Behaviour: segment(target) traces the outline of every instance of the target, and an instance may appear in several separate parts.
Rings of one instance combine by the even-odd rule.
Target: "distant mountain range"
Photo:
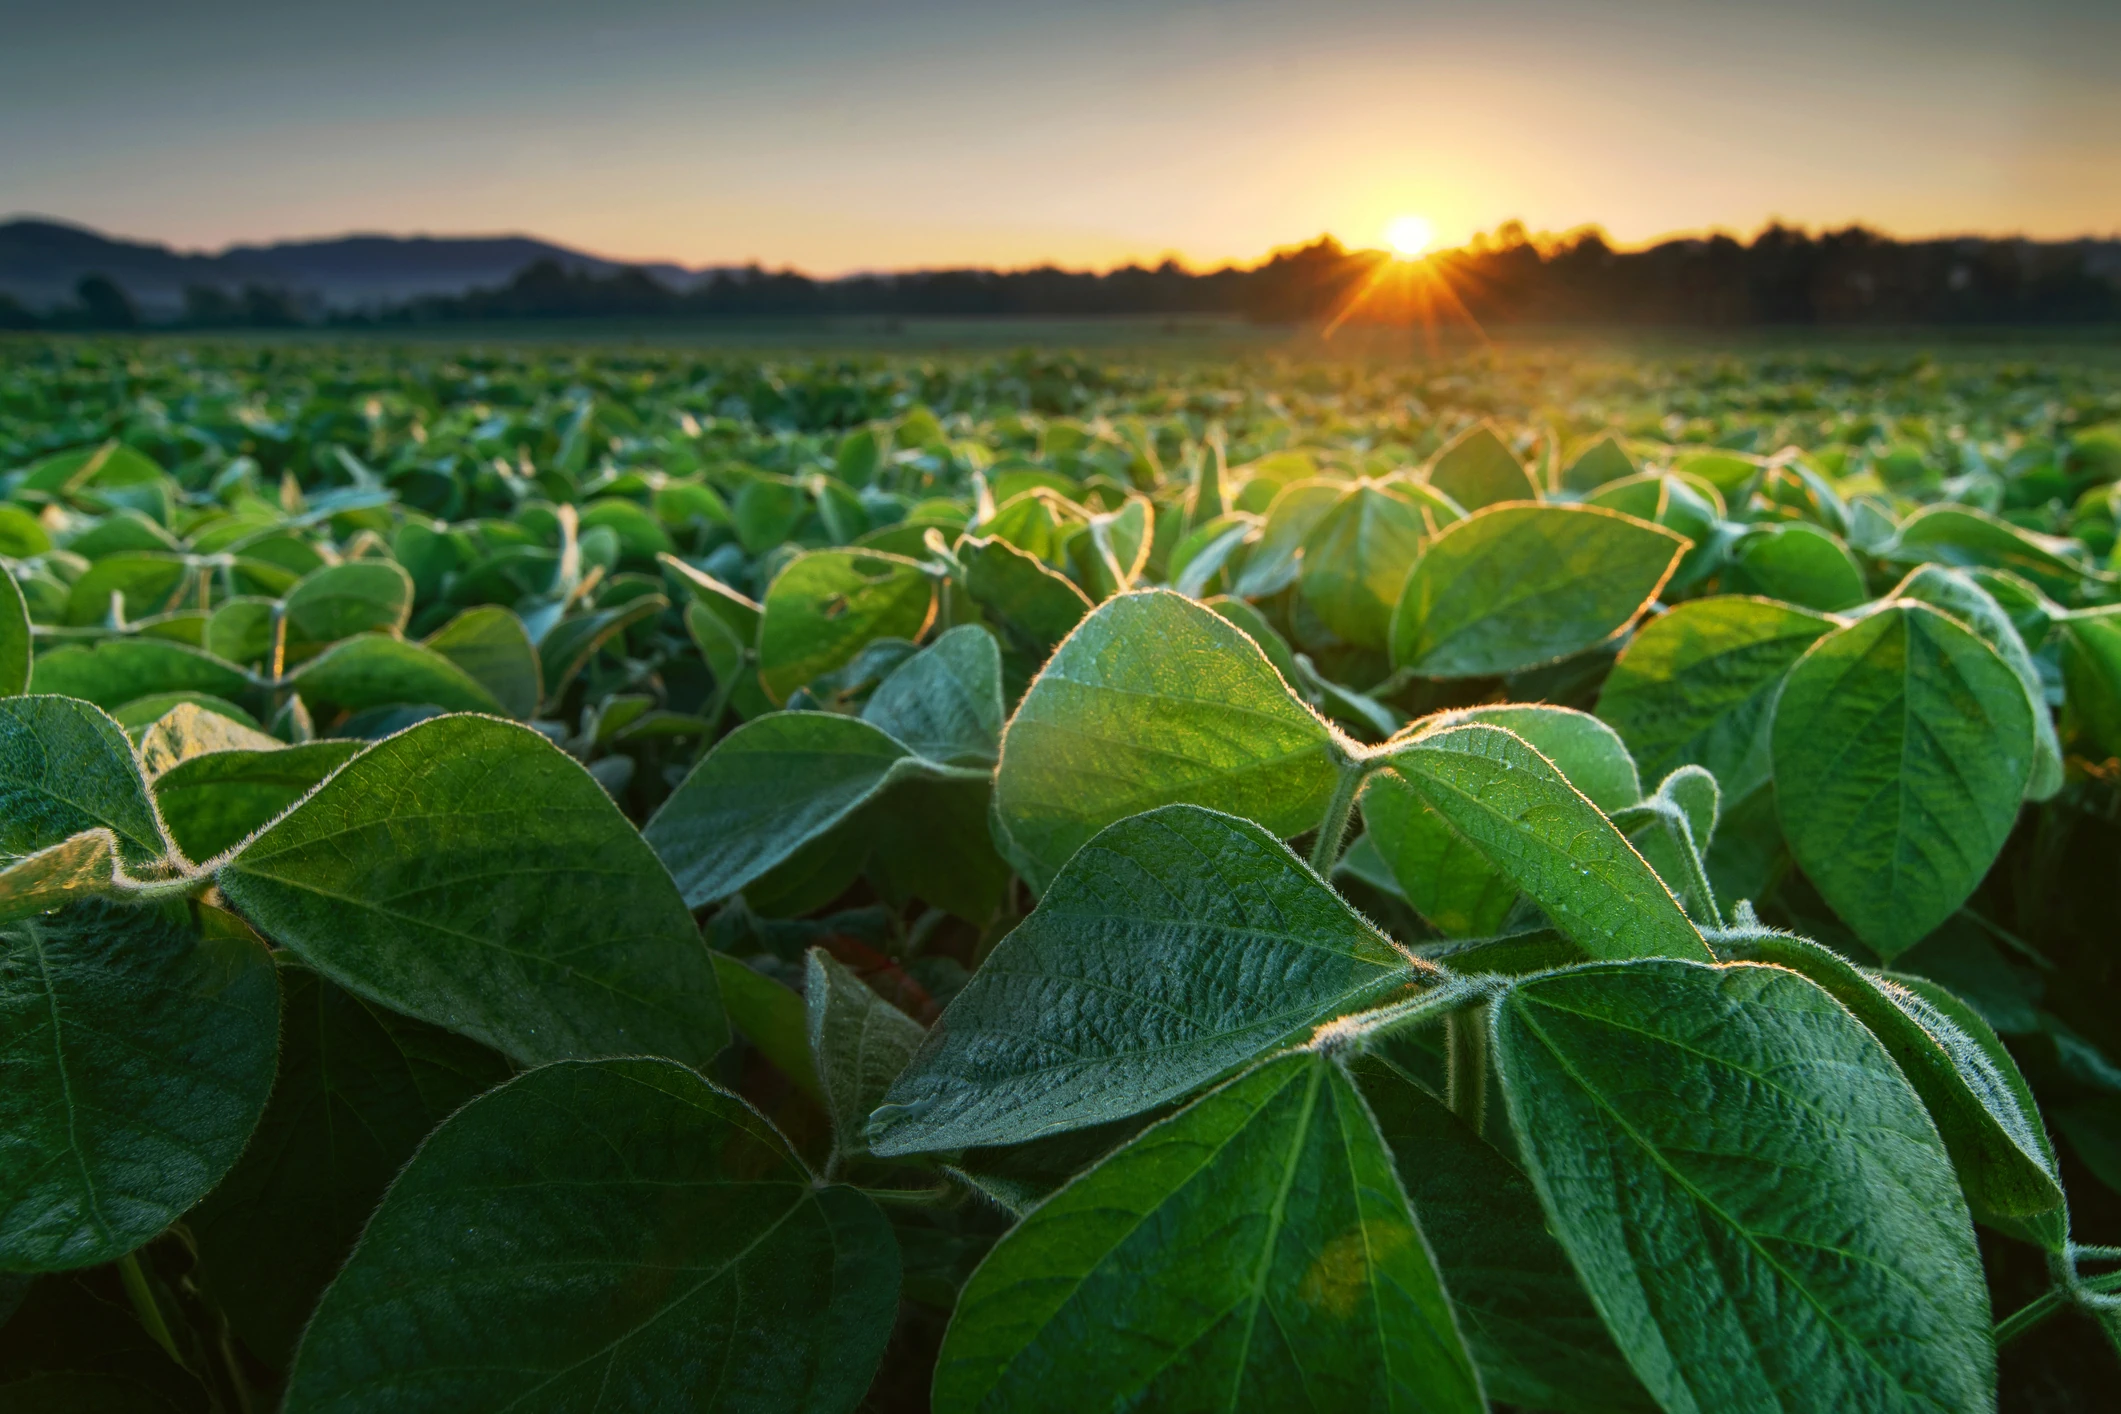
[[[504,284],[536,261],[551,260],[570,271],[607,276],[627,264],[525,236],[441,237],[356,234],[338,238],[231,247],[216,254],[182,253],[164,244],[117,239],[85,227],[44,218],[26,217],[0,222],[0,290],[34,311],[47,311],[72,301],[78,281],[90,273],[104,274],[121,286],[149,318],[168,317],[182,310],[187,286],[207,286],[232,294],[249,285],[283,290],[309,309],[352,310],[380,307],[427,295],[454,295]],[[704,273],[666,262],[640,266],[674,289],[687,289]]]

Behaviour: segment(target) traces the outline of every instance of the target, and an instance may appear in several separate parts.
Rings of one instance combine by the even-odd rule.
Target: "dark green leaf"
[[[723,952],[711,954],[719,986],[732,1025],[802,1091],[823,1104],[823,1094],[809,1045],[805,1001],[800,994]]]
[[[1893,597],[1926,602],[1959,620],[1992,648],[2016,676],[2026,693],[2035,735],[2035,760],[2025,795],[2032,800],[2049,799],[2062,787],[2064,776],[2062,751],[2047,701],[2045,683],[2016,625],[1997,599],[1969,574],[1942,566],[1927,565],[1912,571],[1893,592]]]
[[[1738,593],[1755,593],[1813,610],[1830,613],[1854,608],[1871,597],[1861,568],[1842,541],[1827,532],[1804,522],[1789,522],[1759,529],[1737,541],[1724,574],[1725,588]]]
[[[1528,1408],[1580,1414],[1654,1410],[1654,1404],[1619,1353],[1559,1242],[1548,1229],[1534,1188],[1523,1172],[1422,1087],[1380,1060],[1365,1057],[1352,1067],[1432,1251],[1489,1396]]]
[[[253,939],[205,937],[156,908],[90,903],[0,926],[0,1146],[0,1268],[39,1272],[87,1266],[122,1257],[153,1237],[210,1191],[236,1161],[267,1103],[278,1039],[279,997],[268,952]]]
[[[338,1270],[391,1179],[432,1129],[471,1097],[510,1078],[510,1068],[499,1055],[465,1039],[367,1003],[302,967],[280,968],[283,1014],[279,1074],[255,1136],[238,1165],[187,1218],[198,1252],[200,1280],[252,1351],[274,1367],[285,1367],[315,1301]]]
[[[1541,500],[1540,490],[1531,475],[1490,424],[1483,422],[1459,435],[1437,455],[1428,468],[1426,480],[1469,512],[1502,502]]]
[[[1083,623],[1046,665],[1007,726],[996,784],[997,811],[1040,886],[1086,841],[1107,825],[1156,806],[1187,802],[1244,816],[1287,838],[1316,826],[1337,778],[1331,728],[1291,692],[1249,637],[1210,610],[1168,591],[1147,591],[1110,600]]]
[[[833,549],[800,555],[776,576],[765,597],[757,647],[762,683],[775,702],[785,702],[792,691],[851,661],[869,643],[886,637],[918,641],[934,614],[934,592],[929,577],[915,561],[877,552]]]
[[[991,765],[997,757],[1004,715],[1000,652],[992,636],[978,626],[964,625],[944,632],[935,642],[895,669],[874,692],[861,716],[928,760],[957,765]]]
[[[10,572],[0,572],[0,631],[0,697],[19,695],[26,691],[30,679],[32,659],[32,637],[28,608],[20,587]]]
[[[1301,594],[1326,627],[1345,643],[1382,650],[1387,645],[1393,611],[1406,580],[1421,552],[1422,540],[1436,529],[1432,517],[1425,516],[1422,508],[1389,486],[1364,481],[1349,489],[1305,538],[1299,582]]]
[[[364,752],[222,866],[217,877],[224,894],[263,932],[332,980],[370,999],[479,1040],[525,1064],[583,1055],[656,1054],[704,1064],[728,1038],[707,950],[669,876],[608,796],[580,766],[529,729],[484,717],[448,716],[426,721]]]
[[[1491,866],[1482,852],[1394,774],[1388,772],[1373,776],[1364,788],[1360,803],[1372,843],[1411,904],[1433,926],[1458,937],[1490,934],[1499,929],[1520,891]],[[1582,712],[1544,705],[1524,704],[1462,710],[1424,719],[1418,730],[1431,731],[1474,722],[1511,730],[1560,769],[1569,782],[1603,810],[1615,810],[1640,800],[1641,790],[1633,762],[1613,729]]]
[[[1364,1102],[1336,1063],[1313,1052],[1268,1062],[1157,1125],[1046,1201],[996,1246],[967,1284],[938,1359],[933,1399],[937,1411],[1208,1408],[1257,1411],[1480,1410],[1485,1402],[1434,1263]]]
[[[1983,1410],[1993,1399],[1994,1358],[1980,1257],[1948,1158],[1919,1100],[1874,1038],[1823,990],[1785,969],[1745,965],[1714,968],[1657,960],[1601,964],[1523,981],[1496,1007],[1496,1054],[1513,1124],[1553,1229],[1638,1376],[1669,1412],[1784,1411],[1794,1396],[1808,1409]]]
[[[244,695],[250,680],[234,665],[193,648],[165,640],[143,637],[109,639],[89,647],[67,646],[40,653],[32,670],[31,691],[74,697],[111,710],[151,694],[166,692],[199,692],[232,699]]]
[[[672,794],[646,826],[645,837],[676,880],[688,906],[695,907],[734,894],[846,820],[896,778],[924,769],[921,760],[884,732],[859,719],[823,712],[776,712],[747,723],[722,739]]]
[[[968,538],[960,542],[958,552],[966,568],[965,593],[986,612],[1042,648],[1057,644],[1092,610],[1090,599],[1071,581],[1049,569],[1034,556],[1001,539]]]
[[[1621,632],[1656,597],[1687,545],[1683,538],[1661,527],[1595,506],[1499,505],[1447,527],[1434,539],[1408,579],[1393,620],[1391,642],[1394,664],[1425,677],[1453,678],[1501,674],[1551,662],[1594,647]]]
[[[867,1388],[895,1319],[899,1261],[889,1226],[869,1200],[848,1187],[819,1187],[778,1134],[749,1107],[671,1061],[630,1059],[547,1065],[462,1108],[427,1141],[391,1187],[305,1333],[288,1383],[287,1414],[324,1410],[457,1411],[470,1407],[850,1411]]]
[[[1668,889],[1605,816],[1546,759],[1505,729],[1474,723],[1416,736],[1390,749],[1389,762],[1430,808],[1486,857],[1495,870],[1543,908],[1558,929],[1595,957],[1683,957],[1707,960],[1709,950]]]
[[[819,947],[808,951],[805,996],[808,1042],[822,1099],[833,1125],[834,1162],[866,1150],[864,1131],[868,1117],[925,1039],[925,1028],[875,992],[866,982]]]
[[[1901,602],[1821,639],[1790,672],[1774,712],[1772,746],[1777,807],[1791,852],[1824,898],[1864,941],[1888,959],[1918,941],[1953,913],[1989,870],[2014,822],[2033,765],[2034,739],[2027,695],[2006,664],[1967,629],[1925,605]]]
[[[289,645],[326,645],[362,632],[400,633],[410,616],[414,593],[411,576],[393,560],[366,559],[327,566],[305,576],[285,595],[284,612]]]
[[[335,708],[354,713],[378,707],[427,704],[451,712],[480,712],[505,715],[503,706],[487,688],[450,659],[422,645],[382,635],[366,635],[345,640],[304,666],[294,677],[292,686],[312,712],[323,713]]]
[[[1178,1098],[1336,1016],[1438,980],[1437,971],[1406,954],[1349,907],[1271,835],[1247,821],[1191,806],[1169,806],[1111,825],[1075,855],[1027,919],[999,943],[945,1012],[871,1124],[872,1148],[886,1155],[1009,1143],[1125,1117]]]
[[[274,750],[222,751],[189,759],[159,775],[154,783],[155,801],[172,837],[189,860],[204,862],[235,846],[307,794],[327,776],[366,747],[363,741],[317,741]]]
[[[110,717],[83,702],[54,696],[0,698],[0,861],[26,856],[101,826],[114,832],[122,858],[134,867],[155,863],[166,855],[169,848],[129,742]]]
[[[2020,1100],[2025,1085],[2012,1064],[2007,1074],[1956,1020],[1903,982],[1857,968],[1839,955],[1805,938],[1762,931],[1737,934],[1717,946],[1720,956],[1786,967],[1808,977],[1840,1002],[1876,1036],[1925,1104],[1955,1165],[1972,1210],[1979,1216],[2026,1219],[2061,1208],[2063,1195],[2036,1108]]]
[[[535,713],[543,694],[540,659],[520,619],[507,608],[489,605],[465,610],[425,640],[425,646],[453,663],[483,687],[510,717],[525,721]]]
[[[1643,625],[1616,662],[1601,691],[1597,714],[1619,731],[1644,773],[1657,778],[1684,764],[1699,764],[1714,774],[1729,801],[1742,800],[1770,778],[1768,726],[1775,696],[1787,671],[1812,643],[1836,627],[1833,620],[1787,605],[1757,598],[1721,596],[1685,603]]]
[[[871,849],[866,862],[866,874],[881,896],[898,904],[914,897],[983,928],[1004,903],[1013,871],[998,852],[989,825],[992,788],[984,781],[940,780],[914,774],[894,782],[885,795],[868,810],[864,833]]]
[[[541,679],[546,701],[556,704],[574,678],[582,672],[599,651],[619,638],[627,629],[668,609],[668,600],[660,594],[646,594],[615,605],[561,620],[548,631],[538,646]]]

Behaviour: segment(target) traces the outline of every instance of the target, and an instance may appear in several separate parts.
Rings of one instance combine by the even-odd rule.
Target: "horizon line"
[[[1008,275],[1043,270],[1103,276],[1130,269],[1155,270],[1172,263],[1191,276],[1257,268],[1284,254],[1332,241],[1351,254],[1389,254],[1382,245],[1352,243],[1331,230],[1275,245],[1250,259],[1197,263],[1176,249],[1152,257],[1136,255],[1104,266],[1069,266],[1056,259],[1010,265],[953,263],[886,267],[856,266],[825,274],[756,257],[694,264],[668,257],[623,257],[572,245],[524,230],[443,232],[347,228],[336,233],[233,240],[217,248],[185,247],[157,238],[114,233],[70,218],[41,212],[16,211],[0,217],[0,226],[33,223],[61,226],[116,243],[160,247],[179,257],[221,259],[236,252],[367,239],[394,241],[527,241],[623,268],[673,267],[691,275],[753,269],[826,281],[971,271]],[[1617,253],[1637,253],[1674,243],[1727,237],[1744,245],[1775,228],[1822,236],[1860,229],[1903,246],[1973,241],[2061,246],[2121,242],[2121,226],[2110,232],[2056,236],[1964,231],[1905,236],[1859,219],[1813,227],[1769,214],[1750,239],[1723,225],[1683,228],[1634,242],[1615,242],[1602,222],[1584,222],[1558,231],[1534,230],[1518,218],[1508,218],[1456,245],[1436,244],[1419,258],[1471,249],[1516,225],[1529,243],[1544,250],[1595,235]]]

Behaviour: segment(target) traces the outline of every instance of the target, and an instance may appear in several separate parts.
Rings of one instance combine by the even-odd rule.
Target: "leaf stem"
[[[1690,824],[1682,815],[1675,812],[1664,820],[1664,827],[1677,848],[1690,875],[1686,886],[1700,901],[1700,908],[1710,927],[1721,930],[1726,924],[1706,873],[1701,853],[1694,840]]]
[[[1448,1107],[1478,1135],[1484,1133],[1488,1060],[1488,1003],[1484,1002],[1472,1007],[1452,1012],[1446,1018],[1447,1075],[1446,1098]]]
[[[1340,854],[1357,794],[1371,767],[1361,760],[1348,760],[1340,764],[1338,777],[1314,842],[1309,861],[1312,868],[1322,879],[1328,877]]]
[[[2058,1283],[1995,1325],[1993,1336],[1994,1343],[1999,1350],[2071,1306],[2102,1307],[2110,1305],[2116,1292],[2121,1290],[2121,1273],[2110,1273],[2086,1279],[2078,1277],[2073,1270],[2074,1258],[2088,1250],[2074,1247],[2068,1258],[2057,1264]]]
[[[166,1321],[149,1285],[135,1253],[128,1253],[117,1262],[124,1288],[149,1335],[180,1366],[184,1365]]]

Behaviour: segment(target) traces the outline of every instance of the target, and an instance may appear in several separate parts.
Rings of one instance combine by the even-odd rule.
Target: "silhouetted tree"
[[[131,298],[114,280],[100,272],[84,275],[76,287],[76,297],[82,313],[82,322],[89,328],[114,330],[136,328],[140,322],[138,311]]]

